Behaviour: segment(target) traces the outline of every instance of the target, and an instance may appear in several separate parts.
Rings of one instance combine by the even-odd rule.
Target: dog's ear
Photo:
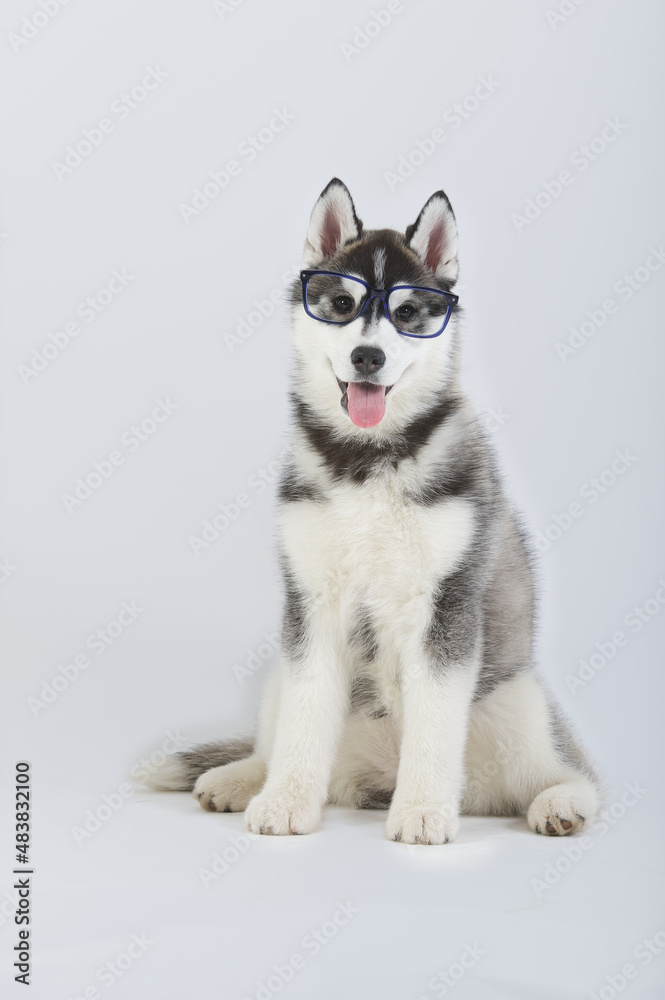
[[[344,184],[337,178],[333,178],[321,194],[312,212],[304,253],[304,262],[308,268],[319,264],[347,242],[359,238],[362,231],[362,222],[358,219],[350,193]]]
[[[433,272],[437,279],[454,284],[458,277],[459,269],[457,254],[457,228],[454,214],[448,198],[443,191],[437,191],[426,203],[414,224],[408,227],[405,234],[407,243],[418,255],[426,266]]]

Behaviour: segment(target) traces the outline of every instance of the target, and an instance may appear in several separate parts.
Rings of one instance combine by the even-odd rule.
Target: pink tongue
[[[363,428],[373,427],[379,423],[385,414],[385,386],[366,383],[356,383],[350,382],[347,389],[348,407],[349,416],[356,425]]]

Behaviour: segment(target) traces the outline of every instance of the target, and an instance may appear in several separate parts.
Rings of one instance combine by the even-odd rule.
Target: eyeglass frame
[[[315,269],[305,269],[300,272],[300,276],[302,287],[303,306],[307,315],[318,321],[334,325],[346,325],[361,317],[365,312],[370,302],[377,298],[383,302],[385,316],[400,335],[420,340],[433,338],[442,335],[459,301],[459,296],[445,290],[429,288],[424,286],[396,285],[383,290],[375,289],[362,279],[354,276],[337,272],[331,272]],[[351,319],[338,321],[325,319],[315,315],[310,311],[307,301],[307,286],[310,279],[315,275],[330,276],[349,279],[363,285],[370,293],[367,297],[359,312]],[[391,293],[398,290],[413,290],[426,291],[443,296],[449,305],[441,329],[435,333],[426,335],[410,333],[400,330],[391,318],[388,303],[388,298]]]

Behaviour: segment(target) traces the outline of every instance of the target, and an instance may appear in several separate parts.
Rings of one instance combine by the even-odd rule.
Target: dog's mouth
[[[341,405],[355,425],[364,428],[374,427],[380,422],[385,414],[385,398],[393,387],[367,382],[344,382],[336,377],[341,393]]]

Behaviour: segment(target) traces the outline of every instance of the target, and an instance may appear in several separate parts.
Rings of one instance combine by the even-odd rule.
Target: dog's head
[[[399,430],[439,398],[452,373],[455,339],[454,297],[451,293],[458,276],[456,221],[450,203],[442,190],[433,195],[404,235],[392,229],[364,231],[347,187],[334,178],[322,193],[313,210],[305,247],[303,276],[294,291],[293,306],[298,392],[304,402],[338,429],[367,434],[372,427],[379,436]]]

